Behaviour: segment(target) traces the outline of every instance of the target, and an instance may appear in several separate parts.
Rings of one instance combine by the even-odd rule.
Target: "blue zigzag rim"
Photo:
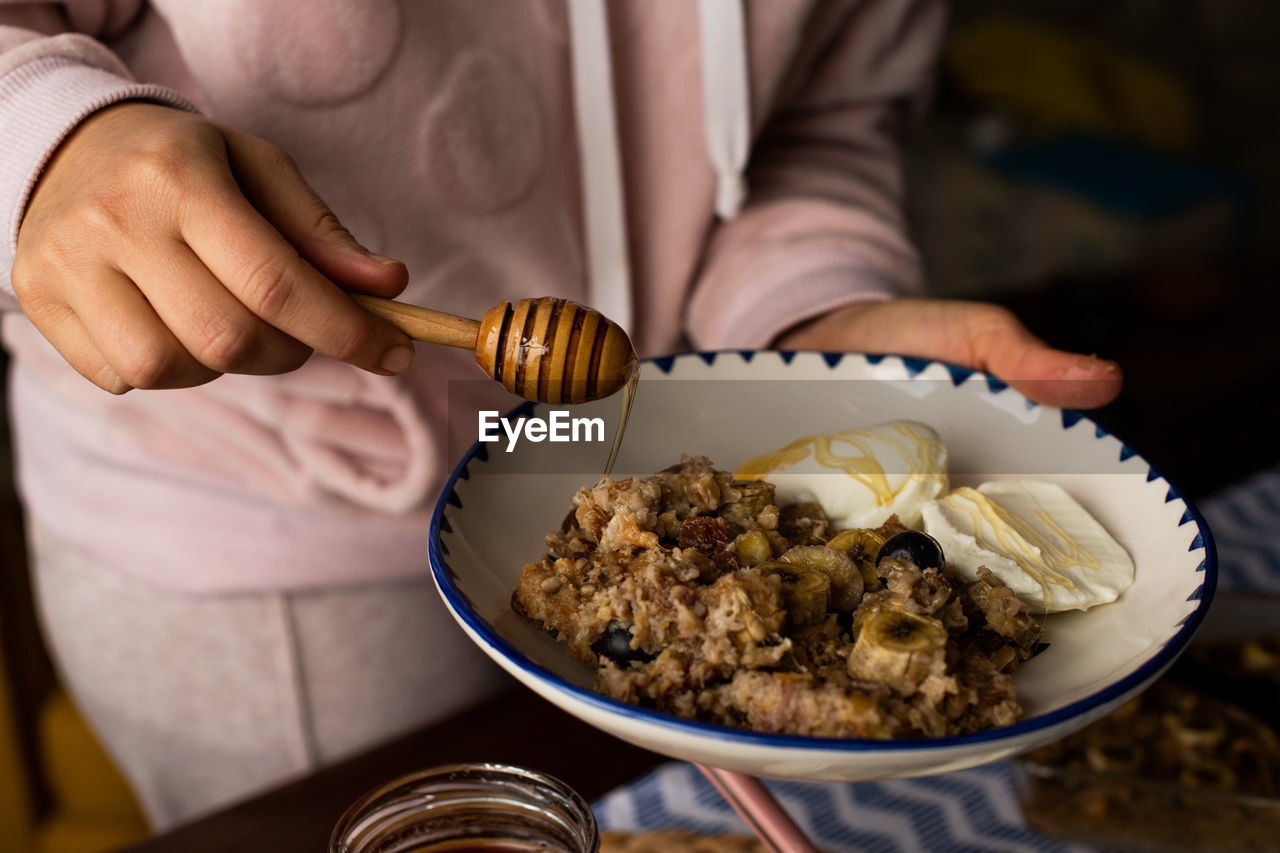
[[[493,629],[475,610],[455,582],[455,574],[446,561],[448,553],[440,534],[449,527],[444,515],[448,508],[462,505],[454,490],[457,480],[469,478],[467,468],[483,447],[476,441],[457,464],[436,503],[429,530],[428,548],[431,571],[451,611],[485,642],[528,675],[598,709],[643,724],[676,730],[685,734],[753,746],[818,751],[872,752],[913,751],[986,744],[1053,727],[1123,696],[1160,675],[1186,647],[1203,620],[1213,598],[1218,576],[1216,545],[1201,513],[1171,483],[1164,502],[1181,500],[1187,509],[1178,525],[1195,524],[1198,532],[1188,550],[1204,550],[1204,557],[1196,572],[1202,574],[1202,584],[1186,601],[1198,601],[1196,608],[1179,622],[1175,633],[1159,651],[1132,673],[1097,692],[1059,709],[1006,726],[975,733],[929,738],[890,740],[858,738],[835,738],[762,733],[691,720],[615,700],[572,683],[538,666]],[[818,353],[831,369],[850,357],[875,365],[888,358],[901,360],[913,380],[934,363],[945,368],[956,387],[976,377],[993,393],[1022,395],[994,376],[947,363],[886,354]],[[695,352],[644,360],[667,375],[678,361],[694,359],[711,366],[720,357],[733,355],[750,362],[755,351],[727,350]],[[1083,423],[1093,426],[1096,439],[1115,436],[1082,413],[1062,409],[1062,429],[1072,429]],[[1135,457],[1148,466],[1147,481],[1166,478],[1118,437],[1123,461]],[[786,365],[792,363],[797,351],[776,351]],[[531,407],[532,403],[522,403],[512,413]],[[1027,399],[1030,408],[1038,405]]]

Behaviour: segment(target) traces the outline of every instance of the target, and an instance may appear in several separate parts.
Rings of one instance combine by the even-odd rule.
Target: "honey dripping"
[[[640,370],[638,361],[633,361],[628,370],[627,379],[621,394],[622,402],[620,414],[608,459],[600,483],[610,478],[620,449],[629,419],[639,379]]]

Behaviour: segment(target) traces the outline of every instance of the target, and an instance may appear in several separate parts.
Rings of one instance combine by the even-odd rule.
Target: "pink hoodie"
[[[474,409],[508,407],[500,388],[480,378],[469,353],[424,346],[409,374],[382,378],[321,357],[281,377],[226,376],[200,388],[109,396],[78,376],[18,312],[8,277],[25,203],[47,157],[79,120],[104,105],[137,97],[193,110],[269,140],[291,152],[312,185],[365,246],[408,263],[412,280],[402,300],[476,317],[501,299],[554,294],[595,305],[627,327],[642,356],[693,348],[761,347],[798,322],[850,302],[920,292],[920,271],[902,224],[898,164],[889,126],[927,86],[943,16],[938,0],[531,0],[498,4],[461,0],[210,0],[72,0],[14,5],[0,0],[0,282],[5,341],[14,355],[12,401],[21,487],[31,519],[110,566],[168,588],[200,592],[282,588],[391,578],[423,572],[429,507],[452,462],[447,452],[475,440]]]

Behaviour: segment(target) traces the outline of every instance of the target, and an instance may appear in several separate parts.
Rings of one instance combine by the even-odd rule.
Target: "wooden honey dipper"
[[[510,391],[530,400],[554,404],[576,404],[612,395],[626,383],[637,361],[636,353],[623,329],[596,311],[566,300],[550,297],[521,300],[513,305],[505,300],[487,311],[480,321],[364,294],[349,294],[363,308],[384,319],[415,340],[474,350],[479,367]]]

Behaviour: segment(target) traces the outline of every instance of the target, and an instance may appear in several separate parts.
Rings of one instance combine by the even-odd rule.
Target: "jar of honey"
[[[348,808],[333,830],[329,853],[534,853],[599,853],[599,838],[595,819],[587,803],[570,787],[549,775],[518,767],[484,762],[436,767],[397,779],[365,794]]]

